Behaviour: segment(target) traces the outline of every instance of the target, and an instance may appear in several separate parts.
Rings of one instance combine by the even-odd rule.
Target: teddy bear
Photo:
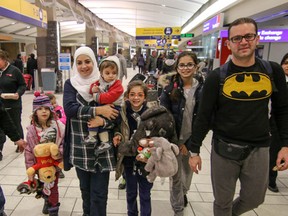
[[[54,186],[54,182],[56,178],[56,166],[63,170],[63,162],[56,161],[59,159],[59,151],[58,146],[54,143],[42,143],[44,144],[39,144],[34,147],[33,151],[36,158],[36,164],[26,170],[27,176],[28,174],[29,179],[32,179],[37,170],[40,183],[36,180],[32,181],[29,180],[20,184],[16,189],[21,193],[25,193],[30,194],[39,191],[39,185],[42,185],[42,191],[44,194],[49,196],[51,192],[50,189]]]
[[[145,166],[145,170],[150,173],[146,176],[146,177],[149,182],[153,183],[157,176],[160,177],[168,177],[172,176],[176,174],[178,170],[178,165],[176,157],[179,153],[179,149],[177,145],[171,143],[166,139],[162,137],[152,137],[151,139],[153,143],[154,147],[151,148],[151,155],[147,161],[146,165]]]

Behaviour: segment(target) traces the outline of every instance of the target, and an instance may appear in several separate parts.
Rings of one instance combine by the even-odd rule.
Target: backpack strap
[[[220,75],[220,81],[219,86],[220,84],[219,95],[223,94],[222,93],[222,91],[225,79],[228,71],[228,67],[231,60],[230,60],[224,64],[220,66],[220,72],[219,77]]]
[[[273,74],[273,70],[269,61],[268,61],[258,58],[264,67],[267,72],[269,77],[271,81],[272,88],[272,92],[278,92],[277,88],[274,81]]]

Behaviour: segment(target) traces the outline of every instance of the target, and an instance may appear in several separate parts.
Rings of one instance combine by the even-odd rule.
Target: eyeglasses
[[[178,69],[183,70],[181,69],[189,68],[187,69],[192,69],[196,67],[196,64],[192,63],[187,63],[189,64],[180,64],[178,65]]]
[[[252,41],[256,38],[256,34],[248,33],[250,34],[245,34],[244,36],[238,35],[231,38],[229,40],[233,42],[234,43],[238,43],[242,42],[242,41],[244,37],[246,41]]]
[[[129,97],[135,98],[136,97],[141,98],[146,96],[144,95],[146,94],[142,93],[135,94],[137,93],[131,93],[130,92]]]

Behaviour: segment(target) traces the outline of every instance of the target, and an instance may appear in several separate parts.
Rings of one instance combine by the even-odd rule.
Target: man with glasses
[[[201,170],[202,163],[199,153],[202,142],[211,126],[213,131],[211,158],[211,174],[214,198],[214,216],[235,216],[256,208],[264,202],[265,195],[268,184],[270,135],[269,122],[269,103],[270,99],[282,142],[282,147],[278,154],[277,165],[278,170],[285,170],[288,166],[288,99],[284,74],[280,65],[274,62],[265,62],[271,66],[271,75],[261,60],[255,57],[255,50],[259,40],[257,25],[253,19],[247,18],[240,18],[231,23],[228,30],[228,47],[232,53],[232,57],[226,68],[226,75],[221,86],[221,70],[218,68],[208,75],[204,85],[202,99],[192,132],[192,144],[187,146],[191,154],[189,164],[192,170],[197,173]],[[241,189],[237,198],[233,200],[238,179],[240,180]]]

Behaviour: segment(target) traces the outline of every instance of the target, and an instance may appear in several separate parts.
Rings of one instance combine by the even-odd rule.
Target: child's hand
[[[94,84],[91,90],[93,94],[94,93],[98,93],[100,91],[99,87],[95,84]]]
[[[29,181],[34,182],[35,174],[33,175],[29,175],[28,178]]]
[[[88,124],[88,128],[90,128],[102,126],[104,125],[104,119],[99,116],[96,116],[96,117],[90,120],[89,120],[87,124]]]
[[[121,142],[121,136],[119,135],[117,135],[113,137],[113,143],[116,148]]]

